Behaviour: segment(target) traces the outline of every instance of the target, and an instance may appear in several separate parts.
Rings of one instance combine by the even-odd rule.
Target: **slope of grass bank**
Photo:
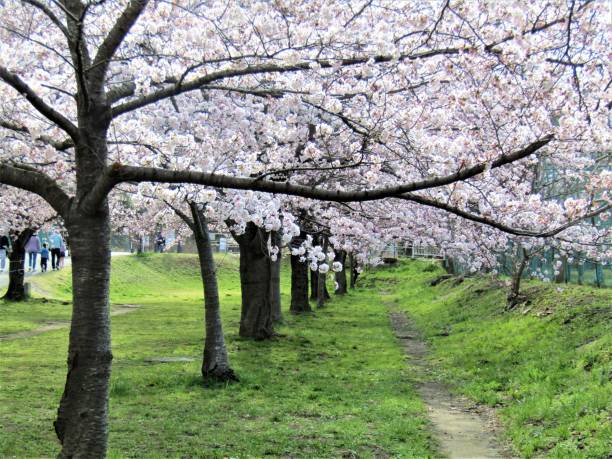
[[[246,341],[237,336],[240,307],[240,291],[236,257],[226,257],[220,261],[220,289],[224,324],[231,362],[241,379],[240,383],[214,388],[201,387],[199,376],[203,339],[202,291],[194,256],[158,255],[146,257],[124,257],[113,260],[111,302],[142,304],[138,310],[112,318],[114,354],[110,414],[110,458],[323,457],[391,457],[414,458],[438,457],[430,435],[424,407],[411,387],[401,352],[390,330],[386,311],[374,289],[333,301],[315,314],[296,318],[285,313],[285,323],[277,329],[282,336],[266,342]],[[59,330],[28,338],[0,343],[0,457],[54,457],[59,449],[51,426],[64,383],[68,330]],[[39,292],[65,299],[70,292],[68,271],[37,279]],[[156,357],[188,357],[194,361],[160,364],[147,361]],[[283,271],[283,309],[288,307],[288,272]],[[5,303],[0,309],[14,307]]]
[[[610,354],[612,347],[612,290],[525,281],[524,289],[531,301],[512,312],[504,311],[506,288],[503,282],[489,278],[468,279],[457,286],[451,279],[433,288],[428,282],[442,273],[439,267],[422,262],[404,262],[397,268],[378,270],[364,279],[362,285],[385,286],[386,298],[408,313],[431,345],[431,358],[440,378],[447,381],[458,391],[478,402],[498,407],[509,437],[522,457],[607,458],[610,450],[611,429],[609,411],[612,401]]]
[[[175,296],[192,299],[202,297],[202,287],[197,256],[188,254],[177,256],[172,254],[122,257],[114,259],[111,277],[111,305],[130,303],[142,304],[153,301],[157,298]],[[72,307],[71,266],[61,271],[53,271],[26,278],[32,287],[33,298],[27,301],[16,303],[0,300],[0,336],[18,332],[33,330],[52,322],[64,322],[70,320]],[[216,258],[220,271],[234,272],[237,268],[237,257],[230,255],[222,255]],[[220,276],[223,281],[229,277]]]

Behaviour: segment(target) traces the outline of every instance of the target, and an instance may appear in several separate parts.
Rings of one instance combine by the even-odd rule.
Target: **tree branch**
[[[46,135],[42,135],[37,138],[33,137],[28,127],[9,121],[4,120],[0,120],[0,127],[17,132],[18,132],[32,136],[34,140],[38,140],[46,144],[51,146],[59,151],[66,151],[74,146],[73,140],[69,138],[62,141],[58,141]]]
[[[346,67],[365,63],[371,60],[376,63],[411,60],[419,60],[441,55],[456,55],[462,52],[476,49],[469,47],[452,47],[426,50],[421,52],[414,52],[397,56],[387,55],[365,56],[334,61],[326,59],[316,59],[295,64],[285,64],[267,63],[256,65],[251,65],[241,69],[230,69],[214,72],[184,83],[184,77],[176,79],[175,84],[114,107],[111,116],[116,117],[124,113],[135,110],[167,98],[198,89],[208,84],[221,80],[239,76],[272,73],[282,73],[306,70],[315,64],[323,68]],[[521,35],[535,34],[567,21],[569,19],[565,16],[540,25],[534,24],[531,29],[524,31]],[[509,34],[503,38],[485,45],[484,51],[489,53],[498,54],[496,47],[516,38],[516,34]],[[121,92],[121,97],[128,97],[135,92],[125,86]],[[595,0],[586,0],[575,12],[582,11]],[[441,12],[441,16],[450,3],[446,2]]]
[[[98,79],[99,85],[103,84],[106,71],[114,54],[121,44],[127,35],[129,31],[147,5],[148,0],[130,0],[130,1],[100,46],[92,64],[92,71],[95,75],[94,79]]]
[[[268,63],[249,66],[245,68],[220,70],[187,82],[177,79],[177,83],[149,94],[114,107],[111,112],[113,117],[144,107],[170,97],[202,88],[204,86],[217,81],[240,76],[273,73],[284,73],[301,71],[310,69],[314,64],[323,68],[346,67],[365,63],[371,60],[376,63],[382,63],[395,61],[412,60],[422,59],[439,55],[458,54],[461,50],[457,48],[445,48],[397,56],[384,55],[374,56],[366,56],[332,61],[324,59],[305,61],[295,64],[284,64]],[[123,97],[127,97],[123,91]]]
[[[501,156],[491,163],[481,163],[446,176],[432,178],[414,182],[369,190],[353,191],[330,190],[309,186],[253,178],[237,177],[221,174],[182,170],[170,170],[148,167],[126,166],[116,163],[106,169],[94,186],[79,204],[86,212],[93,212],[117,184],[124,182],[189,183],[213,187],[248,190],[299,196],[318,200],[340,202],[368,201],[400,196],[404,193],[446,185],[473,177],[484,171],[487,167],[494,168],[500,167],[531,155],[551,141],[553,135],[549,135],[520,150]]]
[[[45,5],[37,0],[22,0],[23,3],[26,3],[31,5],[38,9],[46,15],[58,28],[68,40],[71,38],[67,29],[60,19]]]
[[[612,208],[612,205],[606,204],[579,218],[570,221],[565,224],[548,231],[539,232],[514,228],[503,224],[491,218],[470,213],[445,203],[423,196],[407,193],[397,197],[400,199],[417,203],[423,205],[440,209],[458,216],[464,219],[489,226],[499,230],[505,233],[517,236],[522,236],[540,238],[546,238],[554,236],[586,219],[596,216]]]
[[[28,100],[32,106],[48,119],[62,129],[75,141],[78,137],[78,129],[72,122],[43,101],[21,78],[0,65],[0,79],[12,87]]]
[[[37,194],[50,204],[56,212],[66,220],[70,198],[52,178],[34,168],[28,166],[16,164],[9,164],[0,162],[0,183],[22,189]]]
[[[196,227],[194,221],[191,220],[186,214],[166,200],[163,200],[164,203],[173,210],[176,215],[181,218],[188,227],[195,233],[196,231]],[[191,207],[191,202],[189,202],[189,203]]]

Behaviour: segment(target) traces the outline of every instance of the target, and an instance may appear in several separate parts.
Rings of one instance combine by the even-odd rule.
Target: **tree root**
[[[239,378],[231,368],[220,369],[216,368],[210,371],[203,371],[202,375],[205,385],[214,385],[218,383],[239,382]]]

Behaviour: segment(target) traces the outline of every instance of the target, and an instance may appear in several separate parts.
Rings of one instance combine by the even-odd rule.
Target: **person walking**
[[[155,246],[155,252],[160,253],[164,251],[165,249],[165,239],[162,234],[161,232],[158,232],[156,237]]]
[[[40,264],[41,268],[41,272],[46,272],[47,270],[49,254],[49,251],[46,243],[43,243],[43,246],[40,253],[41,257]]]
[[[6,258],[10,251],[10,240],[7,234],[2,234],[0,237],[0,272],[4,272],[6,264]]]
[[[66,255],[66,246],[64,240],[62,239],[60,250],[59,260],[58,265],[58,269],[60,269],[64,268],[65,259]]]
[[[50,237],[51,258],[52,270],[60,270],[59,262],[60,258],[61,248],[63,244],[63,239],[61,235],[55,229]]]
[[[41,244],[40,239],[37,233],[34,233],[28,240],[25,247],[25,251],[27,254],[28,265],[29,271],[35,272],[36,268],[37,256],[41,249]]]

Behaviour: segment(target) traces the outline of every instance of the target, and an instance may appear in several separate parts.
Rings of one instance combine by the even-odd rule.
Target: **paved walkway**
[[[9,262],[7,258],[7,265],[4,272],[0,273],[0,295],[4,294],[4,290],[8,285],[8,266]],[[39,267],[36,272],[25,272],[25,282],[27,282],[30,277],[38,275],[45,274],[52,272],[50,260],[49,261],[49,271],[46,273],[41,273]],[[111,252],[111,257],[130,255],[130,252]],[[66,256],[65,261],[65,267],[71,266],[71,258]],[[37,262],[40,263],[40,256]]]

